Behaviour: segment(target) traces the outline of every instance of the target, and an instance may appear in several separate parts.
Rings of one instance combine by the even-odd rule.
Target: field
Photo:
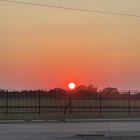
[[[58,117],[63,117],[67,116],[83,118],[86,117],[90,118],[94,117],[103,116],[101,117],[108,116],[140,116],[140,99],[130,99],[132,100],[126,99],[107,99],[101,98],[103,99],[97,98],[74,98],[76,97],[71,98],[71,107],[70,104],[70,99],[69,97],[65,98],[34,98],[26,97],[19,98],[13,97],[11,98],[4,98],[0,99],[0,116],[28,116],[32,115],[37,116]],[[65,114],[64,112],[65,109]]]

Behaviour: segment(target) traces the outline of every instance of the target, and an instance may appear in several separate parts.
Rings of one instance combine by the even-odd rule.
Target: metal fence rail
[[[135,115],[140,116],[140,98],[134,96],[134,94],[129,92],[124,92],[117,95],[106,95],[106,93],[104,93],[100,92],[98,95],[94,96],[95,95],[88,97],[80,97],[72,95],[69,97],[70,96],[60,97],[47,97],[43,94],[37,93],[10,93],[8,92],[4,93],[0,93],[0,115],[26,115],[30,114],[39,115],[51,115],[53,116],[58,115],[63,116],[67,115],[80,116],[80,115],[85,116],[93,116],[118,115]]]

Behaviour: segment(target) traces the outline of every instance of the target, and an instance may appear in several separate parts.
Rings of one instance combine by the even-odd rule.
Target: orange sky
[[[140,18],[119,16],[93,13],[75,11],[26,5],[9,3],[5,2],[0,2],[0,71],[0,88],[21,89],[36,89],[40,88],[47,89],[57,87],[66,88],[69,81],[75,81],[78,85],[83,84],[87,85],[89,84],[93,84],[100,88],[108,87],[109,86],[116,87],[120,89],[140,89],[140,43]],[[23,1],[48,4],[76,8],[99,10],[106,11],[121,12],[140,15],[140,1],[136,0],[110,0],[106,1],[102,0],[60,0],[59,2],[56,0],[49,0],[46,2],[39,0],[25,0]]]

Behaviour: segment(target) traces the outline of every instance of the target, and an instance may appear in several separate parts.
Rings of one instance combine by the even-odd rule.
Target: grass
[[[1,99],[0,102],[0,114],[1,116],[6,115],[10,115],[15,116],[19,115],[20,116],[24,115],[25,116],[32,115],[39,116],[37,115],[56,116],[63,116],[71,114],[69,113],[70,109],[68,108],[65,115],[64,114],[64,109],[67,105],[69,103],[69,99],[52,99],[44,98],[39,101],[39,99],[35,98],[36,99],[31,98],[27,99],[27,98],[20,99],[12,98],[7,101],[6,99]],[[78,117],[85,116],[89,117],[100,116],[124,116],[135,115],[140,116],[140,100],[131,100],[130,103],[130,110],[129,107],[129,101],[127,100],[118,100],[105,99],[100,102],[101,101],[99,99],[95,99],[91,100],[87,99],[72,99],[72,116],[80,116]],[[101,102],[101,107],[100,109],[100,104]],[[40,108],[39,106],[40,104]]]

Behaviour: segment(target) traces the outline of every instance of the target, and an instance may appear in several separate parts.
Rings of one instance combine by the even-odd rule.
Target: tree
[[[119,94],[118,90],[117,89],[117,88],[108,87],[108,88],[103,89],[103,93],[115,94]]]

